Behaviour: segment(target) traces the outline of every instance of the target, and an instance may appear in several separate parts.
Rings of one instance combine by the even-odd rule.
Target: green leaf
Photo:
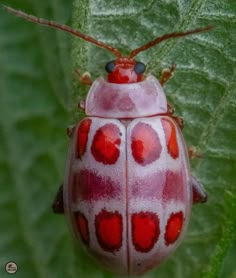
[[[184,134],[189,146],[196,146],[205,157],[192,162],[192,171],[204,184],[209,194],[209,199],[206,204],[194,206],[187,235],[183,243],[168,261],[159,267],[146,274],[144,278],[165,277],[197,278],[202,277],[235,277],[236,233],[235,195],[236,189],[236,66],[236,2],[231,0],[221,1],[186,0],[170,1],[113,1],[104,0],[98,1],[75,0],[73,9],[70,1],[63,0],[42,1],[30,0],[24,1],[4,0],[5,4],[32,14],[74,26],[89,35],[118,48],[125,53],[158,36],[175,31],[182,31],[208,25],[214,25],[215,29],[210,32],[165,42],[139,55],[137,59],[147,63],[148,70],[159,77],[162,69],[170,66],[174,62],[178,65],[174,76],[165,87],[169,101],[175,106],[177,114],[185,118]],[[19,278],[76,277],[118,277],[104,271],[74,245],[64,217],[55,215],[51,211],[51,203],[62,180],[68,141],[65,134],[67,123],[67,110],[70,114],[70,124],[78,120],[80,116],[77,109],[78,100],[83,99],[88,89],[80,84],[77,76],[73,73],[78,67],[81,72],[89,71],[94,79],[104,74],[104,64],[115,57],[110,53],[75,37],[72,42],[72,59],[70,59],[71,41],[70,35],[48,29],[13,16],[0,9],[0,144],[0,277],[9,277],[4,268],[7,262],[14,261],[18,264],[18,272],[14,275]]]
[[[51,204],[58,187],[63,179],[63,172],[66,155],[67,141],[65,129],[67,124],[66,101],[70,76],[70,44],[69,37],[62,33],[44,29],[40,26],[26,21],[9,14],[0,7],[0,109],[1,113],[0,132],[0,186],[1,190],[0,199],[0,277],[9,277],[5,270],[5,264],[10,261],[17,262],[18,270],[14,277],[72,277],[76,275],[73,262],[74,255],[72,253],[73,247],[64,218],[53,215],[51,208]],[[65,1],[49,1],[43,4],[38,1],[22,1],[21,5],[16,1],[5,1],[6,4],[37,15],[48,18],[55,18],[59,21],[70,23],[71,19],[71,5]]]
[[[209,265],[204,275],[202,276],[205,278],[210,278],[219,276],[218,273],[220,273],[222,262],[227,253],[227,252],[232,244],[236,239],[236,223],[235,219],[236,211],[236,197],[231,193],[227,191],[226,192],[225,202],[226,204],[226,212],[224,221],[222,227],[222,234],[220,239],[216,246],[216,247],[211,258],[210,264]],[[226,278],[226,275],[222,276]]]

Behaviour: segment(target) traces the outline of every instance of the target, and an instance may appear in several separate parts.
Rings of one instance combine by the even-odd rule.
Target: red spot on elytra
[[[104,164],[115,164],[115,163],[119,157],[120,152],[119,148],[121,143],[120,134],[120,130],[115,124],[111,123],[110,124],[106,124],[97,130],[92,143],[91,150],[94,157],[96,161],[101,162]]]
[[[84,119],[80,124],[77,130],[77,135],[76,152],[76,157],[81,158],[84,153],[85,153],[88,139],[88,134],[90,129],[91,123],[92,122],[91,119]]]
[[[165,236],[165,241],[166,245],[172,244],[178,239],[182,229],[183,225],[184,218],[183,213],[181,210],[180,212],[174,213],[171,214],[167,222],[165,233],[164,238]]]
[[[82,240],[84,244],[89,245],[89,236],[88,221],[86,217],[82,213],[78,212],[76,213],[75,214],[77,226],[81,239]]]
[[[123,227],[122,222],[122,218],[121,214],[116,211],[114,212],[108,212],[107,210],[103,209],[97,216],[96,214],[95,221],[96,233],[97,239],[100,245],[105,251],[112,252],[118,251],[121,248],[122,244],[122,233]]]
[[[167,147],[168,152],[174,159],[178,158],[179,154],[178,141],[177,143],[176,127],[175,125],[170,119],[166,118],[162,118],[161,120],[165,135]]]
[[[136,162],[144,166],[153,162],[159,158],[162,149],[158,135],[156,132],[149,124],[145,123],[138,123],[133,129],[132,131],[131,138],[132,143],[131,144],[132,154]]]
[[[142,252],[147,252],[151,250],[158,239],[160,234],[159,219],[157,215],[155,213],[151,212],[140,212],[138,213],[134,213],[132,216],[132,236],[133,244],[136,250]]]

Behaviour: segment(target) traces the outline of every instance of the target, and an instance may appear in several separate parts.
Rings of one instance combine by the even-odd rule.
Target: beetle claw
[[[173,77],[175,69],[176,69],[176,65],[174,62],[171,67],[169,69],[165,69],[162,71],[162,75],[160,80],[160,84],[163,86],[167,81]]]
[[[207,201],[208,195],[203,186],[198,179],[197,179],[193,176],[191,176],[191,182],[193,194],[193,204],[201,203],[205,203]]]
[[[63,183],[59,188],[59,189],[53,202],[52,207],[53,212],[57,214],[64,214],[64,209],[63,192]]]
[[[82,84],[91,86],[93,82],[93,79],[92,81],[91,76],[89,72],[87,72],[83,73],[82,75],[78,69],[75,71],[79,77],[80,81]]]

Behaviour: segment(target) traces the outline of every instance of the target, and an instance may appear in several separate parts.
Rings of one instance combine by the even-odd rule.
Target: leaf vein
[[[215,108],[211,115],[212,115],[202,132],[199,142],[199,147],[202,148],[207,145],[207,142],[209,142],[213,135],[217,127],[218,122],[222,119],[224,114],[225,108],[225,104],[227,104],[232,95],[233,95],[234,91],[236,76],[236,71],[235,69],[231,80],[228,84],[225,89],[225,93],[222,96],[218,104]],[[198,169],[203,161],[199,160],[196,166],[196,169]]]

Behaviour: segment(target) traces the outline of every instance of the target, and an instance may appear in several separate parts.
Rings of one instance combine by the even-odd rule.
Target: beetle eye
[[[115,63],[113,59],[112,61],[108,62],[105,67],[105,70],[109,73],[113,72],[115,68]]]
[[[140,74],[142,74],[145,70],[146,66],[142,63],[140,62],[136,62],[135,67],[134,65],[134,69],[135,73]]]

